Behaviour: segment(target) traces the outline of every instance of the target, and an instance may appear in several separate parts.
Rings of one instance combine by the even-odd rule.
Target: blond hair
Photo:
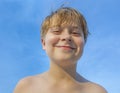
[[[64,23],[65,24],[74,24],[74,23],[80,26],[82,29],[84,36],[84,38],[85,42],[86,42],[88,35],[89,34],[86,21],[82,14],[78,11],[73,8],[67,7],[62,7],[60,8],[54,12],[53,12],[48,16],[46,17],[42,24],[41,31],[41,38],[44,38],[49,28],[55,26],[59,26]]]

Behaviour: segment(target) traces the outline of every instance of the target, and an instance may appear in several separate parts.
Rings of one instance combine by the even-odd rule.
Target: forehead
[[[79,18],[73,16],[69,16],[68,14],[68,16],[64,16],[54,15],[50,20],[50,27],[57,26],[66,26],[64,25],[70,26],[68,25],[77,26],[81,26],[81,24]]]

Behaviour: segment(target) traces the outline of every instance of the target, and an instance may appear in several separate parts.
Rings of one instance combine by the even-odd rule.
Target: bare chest
[[[40,88],[34,88],[28,93],[86,93],[86,92],[80,89],[69,89],[59,88],[53,87],[55,88],[50,88],[43,86]]]

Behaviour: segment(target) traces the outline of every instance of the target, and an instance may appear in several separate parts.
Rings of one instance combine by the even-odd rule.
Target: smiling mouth
[[[55,47],[66,49],[73,49],[71,50],[76,49],[70,46],[57,46]]]

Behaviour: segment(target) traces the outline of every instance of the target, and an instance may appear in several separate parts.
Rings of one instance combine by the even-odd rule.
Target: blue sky
[[[62,0],[0,0],[0,89],[1,93],[12,93],[15,86],[20,79],[24,77],[41,73],[49,69],[49,60],[45,53],[42,49],[40,42],[40,27],[42,20],[52,11],[50,10],[55,10],[59,7],[64,3],[68,6],[73,7],[80,11],[85,17],[87,21],[89,30],[91,34],[88,38],[88,40],[85,46],[85,48],[84,53],[82,57],[79,61],[77,71],[86,78],[101,85],[106,88],[106,90],[110,93],[119,93],[120,87],[120,60],[119,62],[120,54],[120,11],[119,7],[120,1],[118,0]]]

